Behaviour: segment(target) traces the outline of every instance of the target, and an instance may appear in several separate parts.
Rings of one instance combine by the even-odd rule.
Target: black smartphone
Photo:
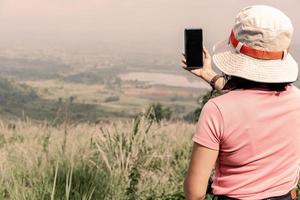
[[[191,69],[195,68],[199,68],[203,67],[203,33],[202,29],[185,29],[185,34],[184,32],[185,40],[185,52],[187,68]]]

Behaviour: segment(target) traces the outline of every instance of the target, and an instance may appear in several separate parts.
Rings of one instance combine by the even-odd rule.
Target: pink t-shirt
[[[219,150],[219,154],[215,168],[215,175],[213,178],[213,193],[217,195],[224,195],[239,199],[252,200],[256,200],[285,194],[297,185],[299,176],[300,152],[300,90],[292,85],[287,87],[287,90],[282,92],[266,91],[253,89],[245,90],[236,90],[210,100],[204,107],[201,114],[193,141],[199,144],[215,150]]]

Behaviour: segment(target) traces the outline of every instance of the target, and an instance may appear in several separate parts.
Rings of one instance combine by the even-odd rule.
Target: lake
[[[139,72],[138,72],[129,72],[131,73],[122,74],[118,76],[124,81],[136,81],[147,82],[148,84],[155,85],[163,85],[177,87],[201,88],[209,89],[210,88],[209,84],[208,84],[200,79],[200,77],[197,81],[197,77],[193,78],[195,80],[189,80],[187,77],[179,75],[162,73]]]

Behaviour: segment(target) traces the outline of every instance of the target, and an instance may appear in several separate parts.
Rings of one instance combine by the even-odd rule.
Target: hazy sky
[[[180,0],[4,0],[0,1],[0,46],[15,45],[19,46],[62,47],[66,46],[74,48],[96,48],[100,46],[104,43],[114,48],[130,48],[143,51],[144,50],[168,52],[182,48],[183,34],[184,27],[202,27],[205,32],[205,42],[209,45],[227,37],[234,22],[234,18],[240,9],[245,6],[257,4],[263,4],[272,5],[284,11],[292,20],[295,28],[294,43],[300,44],[300,16],[299,12],[300,4],[300,0]]]

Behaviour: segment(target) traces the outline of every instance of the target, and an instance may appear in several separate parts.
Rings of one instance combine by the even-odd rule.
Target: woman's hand
[[[216,74],[212,68],[211,61],[211,57],[207,49],[205,47],[203,50],[203,67],[194,66],[198,68],[196,69],[188,69],[186,62],[185,54],[183,54],[182,62],[182,66],[185,70],[189,71],[193,74],[203,79],[207,82],[209,83],[211,80]]]
[[[212,66],[211,57],[207,49],[205,47],[203,50],[203,67],[199,66],[194,66],[198,68],[196,69],[189,69],[187,66],[186,61],[185,54],[183,54],[182,62],[182,66],[185,70],[189,71],[193,74],[201,78],[207,82],[208,83],[212,82],[210,81],[218,74],[213,70]],[[215,87],[220,93],[224,93],[223,92],[222,90],[225,84],[225,79],[223,78],[219,78],[215,84]]]

